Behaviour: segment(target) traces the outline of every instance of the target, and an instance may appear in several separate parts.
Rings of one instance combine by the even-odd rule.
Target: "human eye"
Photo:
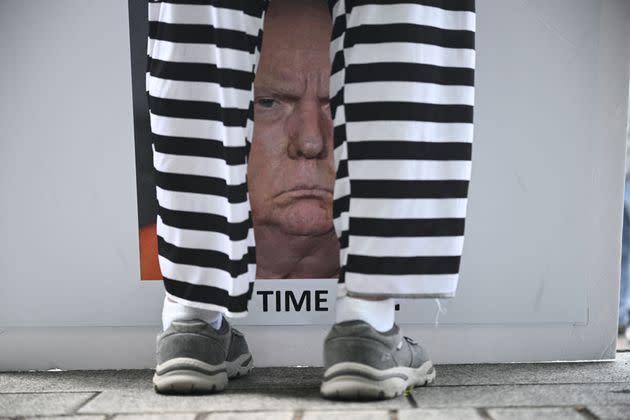
[[[274,98],[266,97],[262,97],[260,98],[256,98],[255,103],[258,106],[264,109],[272,109],[276,104],[277,106],[277,102]]]

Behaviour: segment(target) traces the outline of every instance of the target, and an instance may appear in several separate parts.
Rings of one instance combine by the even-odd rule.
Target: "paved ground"
[[[181,397],[156,395],[151,388],[151,370],[0,373],[0,418],[18,418],[129,419],[221,420],[234,419],[312,420],[341,418],[345,420],[380,419],[384,420],[437,419],[532,419],[547,418],[570,419],[630,419],[630,351],[619,351],[615,362],[476,365],[439,365],[437,381],[431,386],[417,389],[405,398],[375,403],[344,403],[325,401],[318,396],[319,379],[322,373],[321,368],[256,368],[250,377],[231,381],[228,390],[220,395]],[[620,341],[620,348],[628,344]]]

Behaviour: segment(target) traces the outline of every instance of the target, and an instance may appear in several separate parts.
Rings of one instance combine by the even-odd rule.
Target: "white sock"
[[[167,330],[173,321],[178,320],[189,320],[198,319],[205,322],[217,330],[221,327],[223,318],[222,314],[220,312],[190,307],[171,300],[167,297],[165,297],[163,307],[162,316],[163,330]]]
[[[391,298],[383,300],[369,300],[352,297],[346,295],[337,299],[336,304],[336,323],[354,320],[361,320],[368,323],[379,332],[384,332],[388,331],[393,327],[395,318],[395,301]]]

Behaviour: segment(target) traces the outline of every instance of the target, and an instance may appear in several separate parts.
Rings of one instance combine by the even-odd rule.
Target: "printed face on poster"
[[[263,43],[254,86],[254,131],[248,163],[248,184],[256,242],[257,279],[248,317],[238,322],[256,325],[331,324],[337,288],[336,281],[339,268],[338,245],[332,222],[332,193],[335,176],[333,156],[333,127],[328,107],[330,18],[325,1],[272,1],[266,16]],[[524,201],[517,181],[506,177],[504,142],[502,134],[492,132],[483,124],[484,116],[502,112],[504,108],[492,105],[504,100],[492,99],[495,92],[487,87],[507,76],[509,72],[494,73],[486,71],[477,76],[486,88],[479,91],[481,117],[477,118],[475,166],[478,170],[473,177],[460,282],[456,298],[443,301],[439,307],[434,300],[401,300],[397,320],[402,324],[495,324],[568,323],[580,326],[587,321],[585,280],[589,276],[576,262],[576,254],[586,261],[590,255],[573,240],[574,228],[564,224],[575,194],[568,194],[563,202],[568,207],[554,220],[546,215],[531,219],[528,205],[558,196],[556,185],[548,183],[548,175],[524,164],[521,168],[536,195]],[[147,3],[129,0],[134,101],[134,123],[142,288],[158,299],[161,293],[156,230],[157,203],[153,175],[151,140],[145,86],[147,23]],[[526,239],[533,228],[522,221],[544,220],[548,228],[534,246]],[[487,69],[503,68],[504,60],[486,55]],[[488,45],[479,51],[491,51],[496,40],[482,33],[481,41]],[[585,71],[574,75],[576,87],[591,76]],[[555,85],[559,93],[554,98],[563,98],[572,87]],[[554,159],[565,159],[564,146],[558,143]],[[496,206],[496,191],[511,192]],[[562,67],[553,55],[545,61]],[[549,258],[564,249],[563,259]],[[532,52],[527,62],[541,58]],[[513,148],[526,142],[512,142],[509,147]],[[522,257],[526,255],[529,263],[524,267]],[[564,162],[562,167],[572,167],[573,162]],[[530,151],[518,149],[524,157]]]
[[[332,194],[335,177],[333,154],[333,126],[328,103],[330,18],[324,3],[318,2],[308,6],[293,6],[288,2],[279,2],[269,10],[265,24],[265,36],[255,82],[254,103],[255,125],[248,165],[248,186],[257,246],[257,279],[335,278],[338,272],[338,244],[332,222]],[[142,150],[137,150],[138,160],[144,160],[138,169],[138,178],[147,180],[147,187],[139,191],[140,225],[142,280],[161,279],[157,256],[157,244],[155,231],[156,205],[146,205],[144,201],[156,201],[155,195],[150,153],[141,153],[151,147],[150,133],[145,128],[142,138]]]
[[[294,5],[290,2],[275,2],[268,11],[265,22],[265,34],[254,86],[254,130],[248,162],[248,186],[256,243],[257,286],[250,307],[251,316],[282,312],[323,315],[333,302],[339,267],[339,244],[333,227],[332,206],[335,172],[333,154],[333,126],[328,99],[330,66],[329,47],[331,28],[330,18],[325,2],[310,2]],[[147,121],[135,130],[138,192],[141,280],[161,280],[158,256],[156,225],[157,207],[152,163],[150,129]],[[130,11],[131,25],[146,25],[146,18]],[[136,109],[135,122],[148,119],[148,109]],[[131,58],[134,65],[138,64],[144,56]]]

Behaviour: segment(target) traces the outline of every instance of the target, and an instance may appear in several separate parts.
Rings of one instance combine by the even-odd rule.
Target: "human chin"
[[[274,218],[283,231],[288,234],[296,235],[315,236],[324,234],[333,228],[332,217],[332,203],[328,200],[324,200],[312,198],[302,198],[294,200],[289,204],[276,209],[274,213]]]

